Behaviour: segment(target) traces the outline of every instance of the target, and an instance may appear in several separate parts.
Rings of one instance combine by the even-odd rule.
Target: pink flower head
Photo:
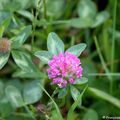
[[[74,84],[75,83],[75,79],[77,78],[81,78],[82,74],[82,70],[84,69],[82,69],[80,60],[74,55],[68,52],[64,52],[66,53],[61,53],[58,55],[54,55],[52,60],[49,61],[48,64],[50,67],[51,68],[47,69],[48,75],[51,80],[52,78],[52,84],[56,84],[61,88],[66,87],[66,85],[70,83],[70,84]]]

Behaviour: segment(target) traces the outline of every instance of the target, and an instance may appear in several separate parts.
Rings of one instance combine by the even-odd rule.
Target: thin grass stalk
[[[114,65],[115,51],[115,37],[116,23],[116,18],[117,4],[117,0],[115,0],[114,3],[113,16],[113,22],[112,35],[112,46],[111,59],[111,72],[114,72]],[[111,91],[111,95],[113,92],[113,77],[110,83],[112,85],[110,87]]]
[[[107,67],[101,52],[100,49],[96,36],[94,38],[95,44],[98,52],[99,58],[100,56],[101,63],[106,73],[109,74],[110,72],[108,68]],[[109,75],[107,76],[110,81],[110,88],[109,86],[110,89],[109,90],[111,94],[113,93],[113,89],[111,88],[113,88],[112,77]]]
[[[116,23],[116,19],[117,5],[117,0],[115,0],[114,3],[113,16],[113,22],[112,35],[112,47],[111,60],[111,72],[115,71],[114,70],[114,65],[115,51],[115,37]]]

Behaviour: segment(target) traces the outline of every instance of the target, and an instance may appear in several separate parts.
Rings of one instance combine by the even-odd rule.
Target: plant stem
[[[114,3],[113,16],[113,23],[112,36],[112,48],[111,61],[111,72],[115,71],[114,70],[114,64],[115,50],[115,37],[116,23],[116,18],[117,4],[117,0],[115,0]]]
[[[29,109],[27,105],[24,106],[24,107],[33,120],[37,120],[36,119],[33,115],[31,111]]]
[[[101,63],[104,69],[107,74],[109,73],[109,69],[107,67],[101,52],[98,42],[96,37],[94,37],[94,39],[97,51],[100,58]],[[109,77],[108,75],[109,79],[112,79]]]
[[[44,12],[44,17],[46,20],[47,16],[46,5],[46,0],[43,0]]]
[[[113,33],[112,38],[112,47],[111,60],[111,72],[114,72],[114,65],[115,51],[115,37],[116,23],[116,18],[117,4],[117,0],[115,0],[114,4],[113,15],[113,26],[112,33],[113,31],[112,35]],[[113,79],[112,77],[111,84],[111,89],[110,87],[111,91],[111,95],[113,92]]]
[[[95,44],[100,58],[101,62],[102,65],[106,73],[109,74],[110,73],[108,68],[107,67],[101,52],[100,49],[98,42],[96,37],[94,37]],[[108,76],[108,78],[110,81],[110,90],[109,90],[112,95],[113,92],[113,86],[112,77],[110,76]]]
[[[88,52],[90,52],[90,47],[91,43],[90,36],[90,30],[89,29],[85,29],[85,40],[88,46],[88,50],[87,48]]]
[[[32,44],[31,42],[32,46],[32,51],[33,53],[34,42],[35,30],[36,26],[35,28],[35,22],[34,11],[32,10],[33,17],[32,24],[32,29],[33,27],[32,34],[32,42],[31,40]]]
[[[40,8],[40,4],[41,0],[39,0],[37,4],[37,6],[36,11],[34,16],[34,11],[32,10],[33,17],[32,24],[33,29],[32,33],[33,31],[32,36],[32,52],[35,52],[33,51],[34,45],[34,44],[35,31],[37,24],[36,23],[39,13]]]
[[[43,87],[41,84],[39,84],[41,88],[51,100],[53,103],[56,109],[56,111],[58,115],[59,120],[64,120],[59,109],[57,105],[53,99],[49,94]]]
[[[73,116],[74,111],[78,104],[81,102],[83,94],[84,94],[88,87],[88,85],[86,85],[84,89],[77,99],[72,105],[69,110],[67,116],[67,120],[73,120],[72,116]]]
[[[71,39],[71,45],[72,47],[75,43],[75,37],[74,35]]]

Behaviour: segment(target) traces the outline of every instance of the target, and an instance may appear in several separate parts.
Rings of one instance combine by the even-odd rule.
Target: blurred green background
[[[26,115],[26,109],[23,108],[22,100],[22,96],[29,108],[38,120],[46,119],[50,115],[50,119],[55,120],[57,119],[55,115],[55,111],[53,108],[50,112],[46,107],[47,102],[48,104],[49,99],[37,85],[36,85],[38,81],[35,79],[40,79],[42,84],[44,85],[46,89],[49,92],[50,96],[56,87],[50,85],[50,81],[47,77],[46,70],[47,66],[36,58],[33,53],[38,50],[46,50],[47,37],[49,33],[53,31],[58,34],[65,44],[66,49],[71,46],[80,43],[87,43],[87,48],[80,57],[81,62],[84,69],[83,76],[87,77],[89,81],[89,88],[83,97],[82,103],[82,107],[76,109],[74,114],[73,119],[78,120],[101,120],[103,116],[120,116],[120,13],[120,1],[114,0],[46,0],[0,0],[0,35],[1,39],[6,38],[13,42],[13,49],[9,52],[11,52],[7,57],[0,54],[0,66],[1,68],[0,73],[0,120],[31,120],[32,118],[28,115]],[[63,100],[56,100],[60,107],[62,112],[60,113],[65,117],[70,106],[74,101],[69,97],[67,103]],[[19,100],[18,104],[13,98],[15,94]],[[17,46],[19,40],[24,40]],[[6,64],[2,69],[1,65]],[[38,108],[40,105],[40,111]],[[14,95],[14,90],[16,92]]]

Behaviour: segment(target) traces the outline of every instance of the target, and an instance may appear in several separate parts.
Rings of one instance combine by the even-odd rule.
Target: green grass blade
[[[53,99],[49,94],[42,86],[43,85],[39,84],[41,88],[51,100],[53,103],[56,109],[58,116],[58,120],[64,120],[57,105]]]
[[[113,16],[113,23],[112,36],[112,47],[111,60],[111,72],[115,71],[114,70],[114,64],[115,50],[115,37],[116,23],[116,18],[117,4],[117,0],[115,0],[114,3]]]
[[[104,100],[110,103],[120,109],[120,100],[119,100],[116,98],[110,95],[109,94],[95,88],[89,87],[87,90],[87,92],[90,92],[91,94],[92,95],[99,98]]]
[[[24,106],[25,109],[28,113],[30,117],[34,120],[36,120],[36,119],[32,113],[29,109],[27,105]]]
[[[104,59],[100,50],[100,48],[96,37],[94,37],[94,39],[96,47],[97,50],[100,58],[101,63],[104,69],[107,74],[109,73],[109,69],[107,67]],[[109,79],[112,79],[110,78],[112,77],[108,76]]]
[[[101,52],[100,49],[98,42],[96,37],[94,37],[95,44],[100,58],[101,62],[102,65],[106,73],[109,74],[110,72],[108,68],[107,67]],[[111,76],[109,75],[107,76],[110,81],[110,92],[112,95],[113,91],[113,82],[111,81],[113,81]]]
[[[110,76],[119,77],[120,75],[120,73],[88,73],[88,76]]]

